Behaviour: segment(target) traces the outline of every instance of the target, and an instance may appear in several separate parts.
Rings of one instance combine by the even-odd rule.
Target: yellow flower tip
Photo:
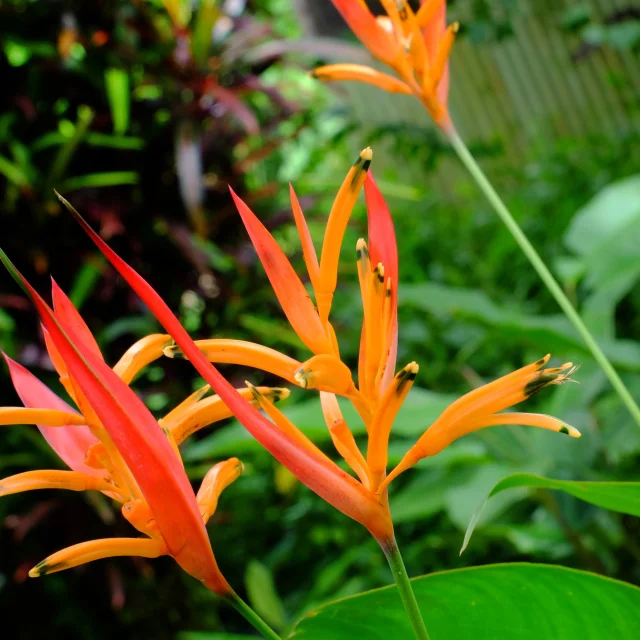
[[[457,22],[452,23],[450,26],[453,33],[456,34],[458,33],[460,27],[460,23],[456,21]]]
[[[369,254],[367,244],[363,238],[359,238],[356,244],[356,254],[358,262],[363,259],[369,260]]]
[[[172,344],[163,348],[163,354],[167,357],[177,359],[186,359],[184,354],[177,344]]]
[[[361,178],[362,174],[368,170],[373,156],[372,148],[368,147],[362,150],[358,158],[355,162],[353,166],[355,169],[350,185],[351,189],[359,189],[362,181]]]
[[[395,375],[396,381],[396,388],[395,392],[398,394],[401,394],[406,384],[414,381],[416,377],[419,370],[419,365],[414,361],[407,365],[400,371]]]
[[[211,389],[210,385],[207,384],[200,388],[197,392],[193,397],[193,401],[196,402],[204,398]]]
[[[30,578],[35,578],[39,577],[58,571],[62,570],[66,567],[64,562],[56,563],[49,565],[46,560],[43,560],[30,570],[28,574]]]
[[[298,368],[294,373],[294,380],[304,389],[317,389],[327,391],[341,395],[348,395],[354,387],[350,369],[337,357],[331,354],[321,354],[312,357]]]
[[[547,364],[551,356],[552,355],[548,353],[541,359],[535,363],[535,366],[539,368]]]
[[[565,424],[559,428],[558,432],[569,436],[573,438],[579,438],[582,436],[581,432],[577,429],[569,425]]]
[[[273,401],[276,402],[287,399],[290,395],[290,390],[286,388],[271,388],[267,395],[272,398]]]

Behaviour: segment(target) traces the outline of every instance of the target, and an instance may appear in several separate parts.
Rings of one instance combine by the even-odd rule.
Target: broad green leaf
[[[286,614],[284,607],[276,590],[272,573],[267,566],[256,560],[252,560],[248,565],[245,577],[245,583],[250,604],[261,617],[271,626],[277,629],[282,629],[286,624]]]
[[[584,572],[558,566],[527,564],[503,564],[437,573],[412,580],[412,585],[432,640],[589,640],[612,638],[619,640],[634,640],[640,627],[640,589],[632,585]],[[298,640],[352,640],[357,637],[372,640],[409,640],[414,638],[395,585],[326,604],[308,613],[297,625],[289,637]]]
[[[609,482],[556,480],[529,473],[515,473],[504,478],[497,483],[486,496],[471,518],[465,536],[460,554],[464,551],[479,520],[483,510],[489,498],[507,489],[518,487],[540,488],[563,491],[594,505],[630,515],[640,516],[640,482]]]
[[[130,110],[130,97],[129,78],[127,72],[122,69],[114,68],[110,68],[105,71],[105,86],[112,117],[114,133],[122,135],[126,132],[129,126]]]
[[[219,16],[220,12],[217,6],[219,0],[201,0],[196,15],[193,31],[191,47],[194,60],[203,65],[207,59],[212,40],[213,30]]]
[[[20,167],[3,156],[0,156],[0,174],[4,175],[7,180],[19,187],[25,187],[29,185],[29,179],[25,171]]]

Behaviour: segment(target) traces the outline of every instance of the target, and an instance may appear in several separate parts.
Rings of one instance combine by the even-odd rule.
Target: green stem
[[[640,427],[640,408],[609,360],[600,347],[561,287],[495,190],[456,131],[454,130],[447,134],[452,145],[457,154],[515,240],[567,317],[572,323],[587,346],[636,422]]]
[[[413,591],[411,585],[403,560],[394,537],[390,541],[380,542],[381,547],[387,559],[415,636],[419,640],[429,640],[429,636]]]
[[[263,637],[269,640],[280,640],[280,638],[258,614],[233,591],[226,599]]]

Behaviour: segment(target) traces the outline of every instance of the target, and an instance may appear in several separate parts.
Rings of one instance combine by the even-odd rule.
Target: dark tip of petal
[[[62,562],[48,565],[46,559],[38,564],[29,571],[29,577],[33,578],[43,576],[50,573],[64,569],[66,563]]]
[[[569,435],[569,430],[567,426],[563,425],[564,426],[560,427],[559,432],[560,433],[564,434]]]
[[[184,353],[178,346],[174,344],[163,348],[163,354],[167,357],[175,359],[187,359]]]
[[[549,374],[541,373],[528,382],[524,389],[524,393],[527,398],[538,392],[545,387],[557,380],[559,376],[558,374]]]
[[[396,393],[400,394],[407,383],[412,383],[415,379],[417,375],[419,368],[418,364],[416,362],[412,362],[401,370],[395,377],[397,382]]]

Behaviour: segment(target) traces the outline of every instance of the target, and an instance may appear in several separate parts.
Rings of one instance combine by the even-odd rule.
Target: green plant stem
[[[572,323],[587,346],[636,422],[640,427],[640,408],[609,360],[600,347],[555,278],[497,193],[456,131],[448,133],[449,139],[455,151],[488,200],[548,289],[566,316]]]
[[[418,640],[429,640],[429,636],[411,585],[403,560],[394,537],[390,541],[380,542],[381,547],[387,559],[396,584],[413,630],[415,635]]]
[[[258,614],[233,591],[226,599],[263,637],[269,640],[280,640],[280,638]]]

